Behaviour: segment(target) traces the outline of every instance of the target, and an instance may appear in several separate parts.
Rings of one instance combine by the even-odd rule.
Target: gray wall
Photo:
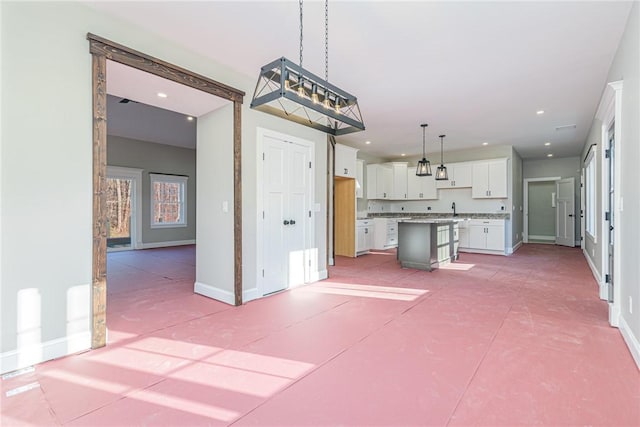
[[[540,160],[523,160],[523,178],[538,178],[559,176],[562,178],[574,178],[575,186],[574,190],[575,194],[574,203],[574,214],[576,219],[575,224],[575,238],[578,246],[579,244],[581,228],[580,217],[580,187],[581,161],[581,157],[571,157],[567,158],[552,158]]]
[[[617,225],[622,231],[620,241],[620,250],[617,255],[621,266],[620,277],[615,281],[620,291],[621,313],[620,325],[627,343],[632,350],[637,364],[640,366],[640,305],[640,262],[640,220],[640,193],[637,188],[640,180],[640,105],[640,3],[634,2],[624,33],[603,87],[608,83],[622,80],[624,85],[622,96],[622,111],[621,124],[621,135],[617,135],[617,152],[620,159],[620,196],[624,201],[624,209],[618,213]],[[601,148],[601,124],[595,119],[584,150],[584,154],[591,143],[597,143]],[[597,261],[600,256],[598,252],[602,249],[599,244],[594,247],[594,255],[587,253],[602,273],[602,267]],[[601,164],[597,169],[600,175],[602,170]]]
[[[552,204],[552,194],[556,192],[556,186],[555,182],[542,181],[540,182],[530,182],[528,189],[529,204],[528,227],[529,236],[536,236],[555,237],[556,227],[555,228],[556,218],[556,209]]]
[[[112,166],[117,166],[143,169],[142,178],[142,243],[153,243],[190,240],[195,240],[196,236],[196,150],[142,141],[109,135],[107,139],[107,165]],[[165,228],[151,228],[150,178],[148,173],[155,173],[185,175],[189,177],[187,184],[187,227]]]

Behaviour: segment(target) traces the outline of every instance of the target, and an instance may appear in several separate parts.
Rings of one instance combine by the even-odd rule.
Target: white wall
[[[324,134],[249,109],[255,78],[243,75],[174,43],[157,37],[125,22],[101,15],[83,4],[68,2],[2,2],[1,26],[2,42],[1,87],[3,108],[1,112],[1,185],[2,226],[0,267],[2,286],[1,352],[2,372],[90,347],[89,320],[92,244],[92,140],[91,59],[86,33],[91,32],[248,92],[242,108],[243,202],[243,287],[248,288],[255,282],[256,154],[256,126],[260,125],[316,142],[317,175],[316,200],[324,206],[326,162]],[[325,269],[325,212],[324,208],[316,217],[319,269]],[[224,257],[233,249],[225,242],[217,242],[210,248]],[[206,227],[212,219],[203,214],[198,218],[198,226]],[[232,182],[228,160],[222,182]],[[218,199],[227,198],[230,188],[224,187]],[[225,269],[223,288],[229,286],[229,276]],[[228,153],[229,146],[220,147]],[[233,199],[229,197],[231,212]]]
[[[640,275],[640,217],[640,193],[637,188],[640,181],[640,102],[640,3],[634,2],[626,27],[603,88],[610,82],[623,81],[621,129],[621,134],[616,135],[617,155],[620,160],[620,187],[619,196],[623,201],[623,206],[618,213],[616,226],[621,230],[620,249],[616,254],[620,262],[621,270],[615,282],[620,291],[621,310],[619,322],[621,331],[639,367],[640,367],[640,283],[638,279]],[[595,119],[584,150],[585,154],[589,144],[596,143],[601,150],[603,144],[601,138],[601,124]],[[602,164],[597,167],[598,174],[602,173]],[[599,256],[595,253],[594,264]],[[596,264],[600,271],[603,266]],[[604,250],[599,244],[597,248]]]

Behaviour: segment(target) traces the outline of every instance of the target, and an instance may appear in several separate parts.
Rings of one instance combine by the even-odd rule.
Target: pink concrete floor
[[[640,426],[640,375],[618,331],[607,324],[607,304],[597,298],[597,286],[579,249],[528,244],[511,257],[462,254],[459,262],[431,273],[399,268],[393,251],[363,256],[357,259],[338,258],[328,280],[234,307],[193,294],[195,247],[186,247],[109,254],[108,347],[37,365],[34,371],[2,381],[2,425],[40,424],[101,425],[258,425],[262,426],[379,425],[415,426],[420,425],[583,425]],[[27,391],[7,397],[7,392],[26,385]]]

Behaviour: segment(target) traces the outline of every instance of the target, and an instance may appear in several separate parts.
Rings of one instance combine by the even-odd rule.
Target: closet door
[[[264,141],[263,193],[264,197],[263,242],[264,266],[262,294],[265,295],[283,290],[291,286],[302,284],[309,280],[308,250],[310,239],[310,208],[309,204],[311,188],[310,149],[309,147],[265,136]]]

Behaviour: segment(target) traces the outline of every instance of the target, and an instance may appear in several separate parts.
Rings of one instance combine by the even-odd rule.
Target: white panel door
[[[264,218],[263,222],[264,230],[264,267],[263,294],[268,294],[282,290],[287,287],[288,275],[288,259],[284,255],[287,250],[287,242],[285,236],[286,229],[283,222],[288,219],[288,200],[287,165],[289,161],[288,143],[266,136],[263,144],[264,154],[263,182],[264,188]]]
[[[575,225],[574,192],[574,178],[569,178],[556,181],[557,197],[556,222],[556,244],[567,246],[574,247],[575,243]]]
[[[289,177],[288,175],[289,193],[289,225],[285,227],[288,246],[288,287],[303,284],[309,280],[309,270],[305,267],[308,265],[306,248],[309,247],[307,240],[306,226],[310,219],[309,214],[310,210],[308,194],[310,174],[309,175],[310,149],[306,147],[291,142],[290,147]]]
[[[263,244],[264,270],[262,292],[265,295],[307,282],[309,280],[308,255],[307,250],[310,245],[310,201],[311,187],[310,183],[311,171],[309,165],[311,152],[309,147],[265,136],[263,142],[264,155],[263,180],[264,195]]]

